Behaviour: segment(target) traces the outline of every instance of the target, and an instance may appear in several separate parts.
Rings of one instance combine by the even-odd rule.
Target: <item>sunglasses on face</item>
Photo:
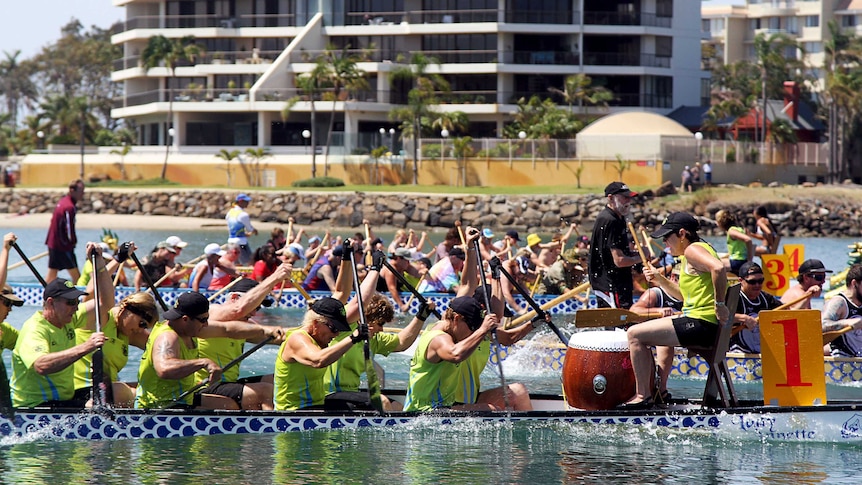
[[[825,274],[819,273],[817,274],[811,274],[807,275],[809,276],[813,279],[819,282],[821,282],[825,281]]]
[[[747,283],[753,285],[759,285],[764,283],[765,279],[763,278],[753,278],[744,280]]]
[[[208,324],[208,316],[204,317],[197,316],[195,317],[189,317],[203,324]]]
[[[337,328],[332,322],[326,320],[325,325],[333,334],[337,334],[340,333]]]
[[[62,299],[61,301],[65,303],[68,306],[76,306],[79,304],[79,300],[77,299]]]
[[[7,300],[4,298],[0,298],[0,301],[2,301],[3,305],[7,307],[7,308],[11,308],[13,305],[13,303],[11,301]]]

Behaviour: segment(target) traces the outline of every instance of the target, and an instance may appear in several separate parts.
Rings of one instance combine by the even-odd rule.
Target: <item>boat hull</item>
[[[478,413],[438,412],[428,414],[402,413],[379,415],[369,412],[343,413],[323,412],[252,412],[198,411],[154,412],[130,410],[118,411],[111,417],[99,414],[30,410],[20,410],[13,421],[0,424],[1,444],[38,440],[106,440],[186,437],[228,434],[260,434],[375,427],[435,427],[464,424],[515,424],[540,425],[557,424],[661,427],[674,430],[686,430],[735,439],[805,442],[862,442],[862,403],[826,406],[782,408],[772,407],[747,407],[731,409],[715,409],[703,408],[695,404],[675,406],[666,410],[639,411],[574,411],[558,410],[515,413],[495,412]]]

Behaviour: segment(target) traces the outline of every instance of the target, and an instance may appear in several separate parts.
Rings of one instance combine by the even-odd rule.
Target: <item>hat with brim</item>
[[[480,304],[472,296],[463,296],[452,299],[449,306],[454,312],[462,316],[470,329],[474,331],[480,327],[483,321],[485,314],[484,310]]]
[[[237,293],[241,294],[246,293],[259,285],[258,281],[248,278],[243,278],[233,285],[230,290],[231,293]],[[274,299],[271,296],[267,296],[260,304],[266,307],[270,306],[274,303]]]
[[[692,233],[696,233],[699,228],[699,224],[695,218],[689,214],[684,212],[674,212],[665,218],[661,226],[652,233],[650,237],[657,239],[662,239],[672,233],[676,232],[680,229],[684,229]]]
[[[612,182],[606,187],[604,192],[606,196],[617,195],[626,195],[630,197],[633,197],[637,195],[637,193],[630,190],[628,186],[621,182]]]
[[[202,294],[192,291],[182,294],[178,297],[175,306],[163,314],[164,320],[174,320],[186,316],[197,316],[209,312],[209,301]]]
[[[166,241],[162,241],[157,244],[156,248],[159,249],[165,249],[170,252],[176,254],[176,248],[167,243]]]
[[[11,287],[7,285],[0,291],[0,296],[11,303],[12,305],[17,306],[23,306],[24,302],[21,298],[17,297]]]
[[[802,275],[806,274],[815,273],[833,273],[833,271],[826,269],[824,265],[821,260],[815,259],[810,259],[803,262],[799,267],[798,274]]]
[[[340,332],[352,331],[346,318],[346,311],[343,304],[340,301],[330,297],[323,297],[313,302],[310,307],[311,310],[335,323],[336,329]]]
[[[46,285],[43,295],[43,299],[49,298],[78,299],[80,296],[87,295],[87,293],[78,289],[71,281],[61,278],[57,278]]]
[[[413,253],[407,248],[403,247],[398,247],[400,248],[396,248],[394,252],[392,253],[392,257],[400,257],[406,259],[410,259],[413,257]]]

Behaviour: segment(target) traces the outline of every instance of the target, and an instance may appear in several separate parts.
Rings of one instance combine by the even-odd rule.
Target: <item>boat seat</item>
[[[728,289],[726,297],[726,303],[729,310],[729,320],[725,322],[719,322],[720,326],[714,345],[707,347],[688,347],[688,349],[703,358],[707,364],[709,369],[703,397],[703,404],[713,406],[720,405],[724,407],[737,406],[739,405],[726,362],[726,354],[728,350],[735,311],[738,303],[740,292],[740,285],[736,284]]]

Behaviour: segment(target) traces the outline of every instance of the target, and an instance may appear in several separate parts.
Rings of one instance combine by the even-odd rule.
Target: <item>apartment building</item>
[[[795,39],[806,52],[805,60],[812,74],[822,83],[814,89],[822,89],[824,54],[824,45],[829,39],[828,23],[834,20],[845,32],[862,35],[862,0],[748,0],[744,6],[710,6],[708,2],[702,3],[702,26],[705,36],[704,42],[714,47],[716,58],[727,64],[742,60],[755,60],[754,39],[759,34],[783,33]]]
[[[123,59],[118,59],[111,78],[124,84],[124,96],[117,100],[111,115],[134,122],[142,145],[173,145],[193,150],[197,147],[269,147],[274,154],[302,151],[312,129],[320,145],[326,141],[330,118],[334,116],[332,147],[342,154],[383,144],[398,148],[398,123],[389,119],[390,110],[405,100],[409,85],[391,82],[391,74],[419,51],[440,61],[428,69],[447,78],[452,91],[441,95],[440,111],[462,111],[470,118],[469,136],[497,137],[517,109],[517,99],[535,94],[564,103],[547,88],[563,88],[565,77],[583,72],[615,94],[609,110],[640,109],[666,114],[678,106],[708,103],[708,74],[700,67],[700,4],[688,0],[112,0],[125,9],[124,30],[111,39],[123,48]],[[282,115],[289,99],[301,95],[295,77],[314,68],[314,58],[329,45],[349,49],[360,57],[359,68],[367,72],[369,89],[336,98],[330,92],[314,103],[315,123],[311,126],[312,104],[304,99],[293,105],[286,120]],[[140,57],[150,37],[159,34],[173,39],[191,35],[205,52],[193,62],[178,66],[173,73],[163,67],[143,69]]]

